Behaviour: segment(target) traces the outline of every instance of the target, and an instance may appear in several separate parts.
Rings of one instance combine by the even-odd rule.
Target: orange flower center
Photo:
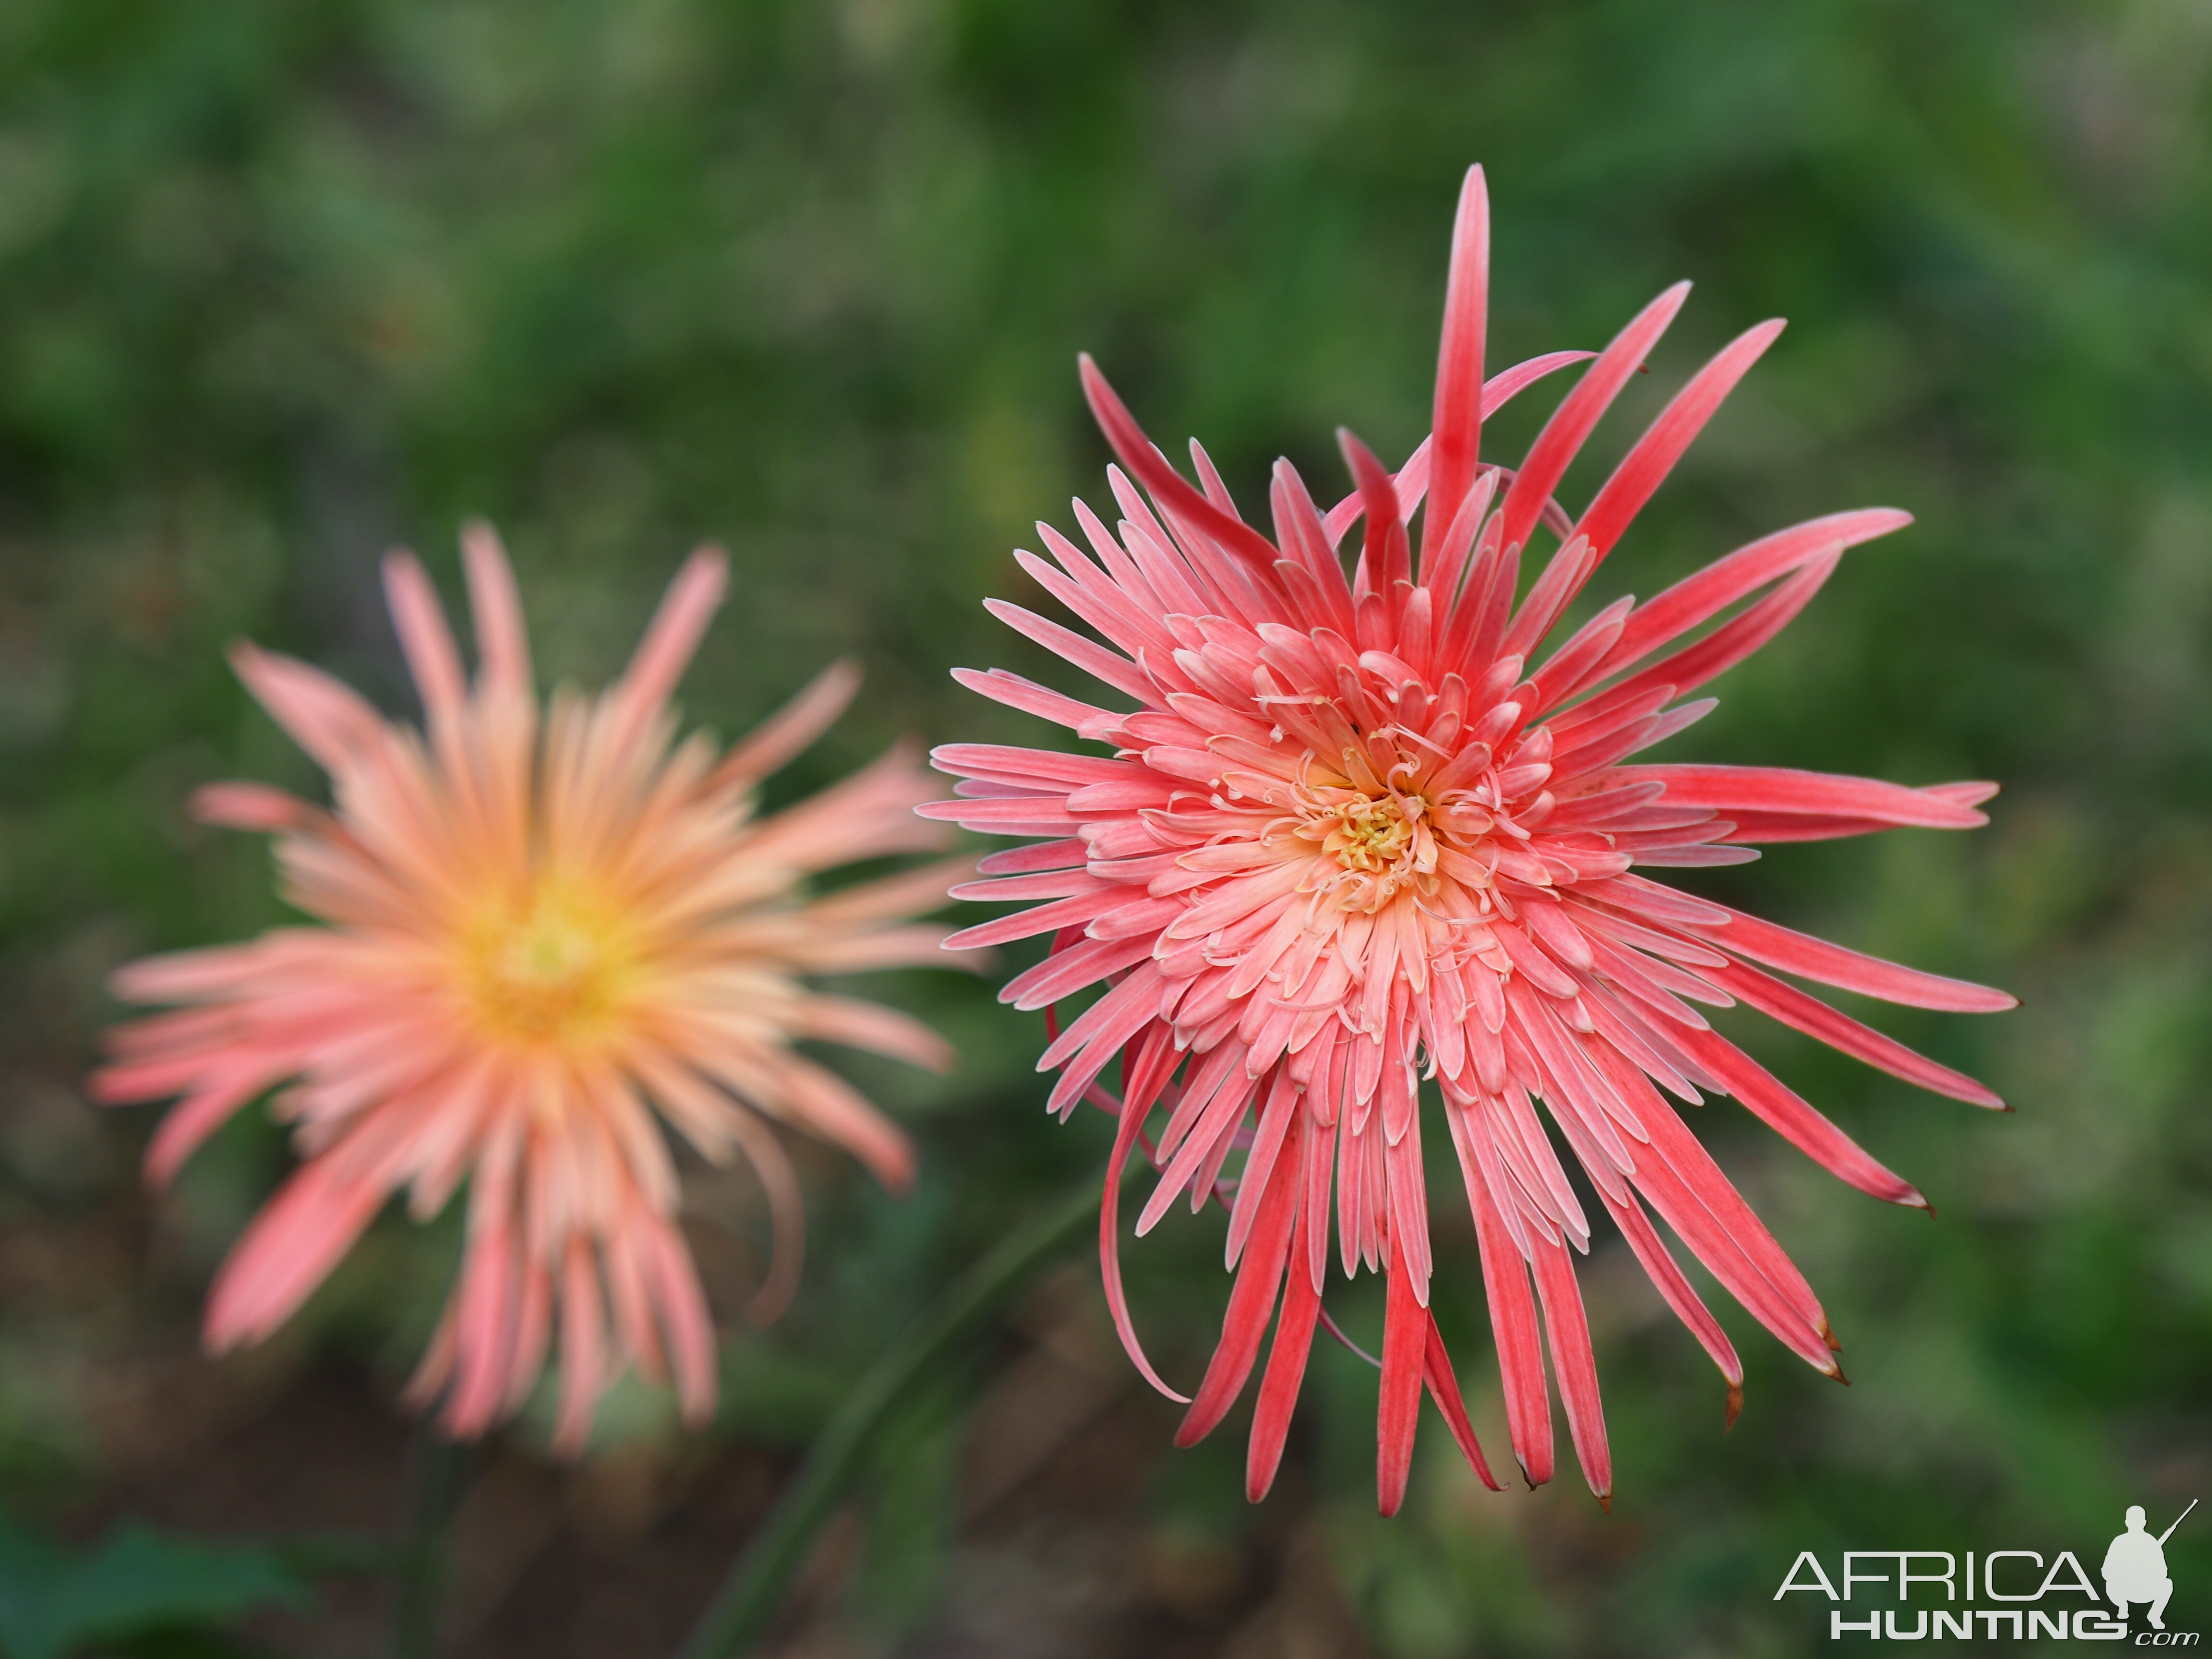
[[[532,1043],[565,1042],[587,1036],[605,1023],[617,1006],[623,963],[609,927],[574,904],[540,894],[519,915],[512,913],[478,931],[468,951],[468,993],[476,1013],[484,1024],[501,1036]]]

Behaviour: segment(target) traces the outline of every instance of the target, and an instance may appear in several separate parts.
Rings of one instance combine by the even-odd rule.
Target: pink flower
[[[1594,1358],[1571,1255],[1589,1249],[1590,1220],[1556,1152],[1556,1132],[1653,1281],[1741,1395],[1738,1358],[1651,1224],[1653,1211],[1764,1326],[1820,1371],[1838,1375],[1828,1322],[1803,1278],[1663,1097],[1727,1092],[1845,1182],[1896,1203],[1925,1200],[1711,1026],[1692,1005],[1744,1002],[1902,1079],[1990,1108],[1996,1097],[1764,971],[1767,968],[1918,1007],[1993,1012],[2013,997],[1872,959],[1659,884],[1640,871],[1749,860],[1748,844],[1983,823],[1988,783],[1918,787],[1774,768],[1626,762],[1714,706],[1683,698],[1770,640],[1810,600],[1848,548],[1909,522],[1887,508],[1832,514],[1746,545],[1640,606],[1620,598],[1544,656],[1539,647],[1714,410],[1781,329],[1764,323],[1722,350],[1665,409],[1578,519],[1551,500],[1563,473],[1684,301],[1686,283],[1662,294],[1589,365],[1516,471],[1477,460],[1481,418],[1533,380],[1589,353],[1556,353],[1482,381],[1488,241],[1486,195],[1475,168],[1459,204],[1431,435],[1394,478],[1354,437],[1341,438],[1358,489],[1324,517],[1287,461],[1273,477],[1273,540],[1247,526],[1194,442],[1202,494],[1173,471],[1086,357],[1084,387],[1112,447],[1152,499],[1111,471],[1119,532],[1074,503],[1091,555],[1040,525],[1056,565],[1021,551],[1022,567],[1107,643],[997,600],[993,612],[1136,705],[1129,713],[1086,704],[1001,670],[957,676],[982,694],[1111,746],[1111,757],[964,744],[935,751],[962,798],[923,811],[987,833],[1044,838],[988,859],[962,898],[1046,902],[954,937],[954,949],[1054,933],[1050,956],[1005,988],[1025,1010],[1108,985],[1042,1055],[1063,1117],[1086,1094],[1119,1115],[1116,1172],[1155,1105],[1168,1109],[1156,1152],[1165,1170],[1136,1226],[1146,1233],[1182,1193],[1231,1206],[1226,1258],[1237,1273],[1219,1343],[1177,1438],[1188,1445],[1220,1421],[1254,1368],[1270,1312],[1281,1309],[1252,1425],[1247,1487],[1256,1500],[1273,1481],[1322,1302],[1332,1216],[1343,1271],[1381,1270],[1388,1284],[1378,1423],[1378,1492],[1385,1515],[1401,1503],[1425,1383],[1479,1474],[1489,1480],[1432,1315],[1420,1079],[1433,1077],[1476,1225],[1514,1451],[1532,1484],[1553,1472],[1541,1328],[1583,1473],[1602,1499],[1612,1483]],[[1133,1362],[1173,1398],[1139,1350],[1118,1280],[1115,1177],[1108,1176],[1100,1240],[1109,1302]],[[1516,605],[1522,557],[1540,523],[1561,543]],[[1348,583],[1337,544],[1362,516],[1364,537]],[[1688,645],[1662,650],[1744,599],[1746,606]],[[1096,1082],[1119,1054],[1126,1105]],[[1406,526],[1426,493],[1418,560]]]
[[[556,1444],[580,1448],[600,1395],[627,1364],[655,1379],[672,1369],[684,1413],[696,1423],[712,1409],[716,1370],[710,1317],[676,1216],[678,1171],[655,1111],[710,1159],[749,1158],[770,1198],[778,1249],[755,1311],[769,1317],[790,1295],[799,1266],[799,1188],[771,1121],[837,1141],[894,1189],[908,1183],[914,1158],[906,1138],[838,1077],[792,1052],[791,1038],[817,1037],[939,1066],[950,1054],[935,1033],[890,1009],[809,991],[800,976],[938,960],[942,929],[900,924],[939,902],[948,866],[915,871],[803,900],[805,877],[853,860],[936,845],[941,832],[914,818],[927,776],[901,751],[774,817],[753,817],[753,787],[829,726],[857,689],[854,670],[835,665],[750,738],[724,755],[702,734],[678,742],[668,699],[725,589],[722,556],[702,550],[684,566],[623,676],[603,696],[558,691],[541,720],[512,572],[491,530],[473,526],[463,538],[482,668],[471,684],[428,578],[410,554],[386,561],[386,595],[428,716],[426,734],[387,722],[346,686],[305,664],[242,644],[233,662],[252,694],[331,777],[331,811],[256,783],[216,784],[194,798],[203,820],[274,835],[287,899],[320,925],[278,929],[250,944],[151,957],[119,970],[113,988],[125,1000],[184,1006],[119,1028],[94,1091],[109,1103],[180,1097],[149,1146],[149,1178],[161,1183],[235,1110],[270,1088],[305,1160],[237,1243],[213,1286],[204,1334],[215,1351],[267,1337],[302,1304],[398,1188],[425,1219],[468,1180],[467,1245],[457,1285],[411,1391],[421,1402],[444,1394],[444,1426],[472,1436],[520,1407],[558,1332],[562,1373]]]

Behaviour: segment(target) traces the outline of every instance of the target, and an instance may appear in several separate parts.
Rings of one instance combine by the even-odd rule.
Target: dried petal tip
[[[1455,228],[1431,434],[1394,472],[1348,432],[1340,440],[1354,489],[1325,516],[1287,464],[1272,477],[1272,540],[1242,520],[1200,450],[1195,486],[1160,453],[1087,356],[1082,387],[1122,468],[1108,471],[1117,515],[1075,510],[1086,548],[1052,530],[1021,566],[1091,633],[992,600],[994,613],[1110,690],[1118,713],[1000,672],[959,676],[973,690],[1109,746],[1107,754],[955,744],[936,757],[962,784],[931,816],[1028,842],[963,895],[1031,905],[960,935],[960,943],[1050,939],[1047,957],[1006,988],[1021,1009],[1098,993],[1042,1053],[1058,1110],[1090,1097],[1121,1115],[1117,1171],[1159,1105],[1161,1182],[1137,1219],[1146,1233],[1185,1195],[1230,1210],[1231,1314],[1182,1440],[1222,1421],[1275,1323],[1247,1466],[1253,1495],[1273,1481],[1330,1262],[1389,1281],[1377,1417],[1377,1505],[1401,1504],[1425,1385],[1460,1438],[1449,1364],[1431,1334],[1430,1164],[1448,1144],[1474,1219],[1514,1458],[1531,1487],[1553,1476],[1556,1409],[1592,1488],[1610,1495],[1610,1450],[1575,1261],[1592,1243],[1591,1194],[1621,1230],[1658,1292],[1722,1369],[1737,1411],[1741,1366],[1676,1258],[1677,1242],[1791,1352],[1832,1370],[1819,1300],[1672,1103],[1725,1092],[1832,1174],[1875,1197],[1926,1208],[1925,1198],[1711,1025],[1702,1008],[1743,1003],[1908,1081],[1984,1106],[1993,1094],[1765,970],[1950,1012],[2009,1007],[2007,994],[1880,962],[1661,884],[1657,874],[1743,862],[1761,845],[1982,823],[1985,784],[1912,786],[1778,767],[1636,762],[1711,708],[1705,684],[1775,639],[1857,547],[1910,521],[1889,508],[1835,514],[1759,538],[1640,605],[1584,605],[1583,591],[1723,400],[1781,331],[1761,323],[1724,347],[1662,410],[1577,516],[1555,499],[1583,449],[1683,304],[1686,284],[1659,295],[1586,366],[1516,467],[1480,456],[1483,417],[1577,353],[1551,354],[1484,379],[1490,246],[1486,182],[1466,179]],[[1109,1186],[1100,1243],[1117,1331],[1149,1377],[1118,1278],[1119,1213]],[[1125,1107],[1106,1091],[1118,1061],[1134,1097]]]
[[[1725,1409],[1724,1434],[1732,1431],[1741,1412],[1744,1401],[1744,1392],[1740,1383],[1731,1383],[1728,1389]]]
[[[937,960],[940,929],[905,924],[939,902],[948,870],[907,872],[808,900],[800,884],[817,871],[929,847],[937,832],[912,815],[930,788],[911,756],[895,755],[773,817],[757,818],[741,788],[818,732],[851,696],[855,672],[837,665],[718,768],[703,738],[678,745],[666,704],[724,589],[722,556],[704,549],[685,564],[623,678],[605,695],[537,705],[513,572],[489,528],[472,522],[463,550],[482,666],[471,684],[432,582],[411,555],[394,553],[384,566],[395,624],[428,717],[429,740],[386,722],[351,690],[307,665],[240,644],[231,658],[252,693],[331,777],[336,811],[251,783],[209,786],[194,804],[211,821],[282,836],[288,902],[322,924],[127,966],[114,980],[123,999],[185,1007],[118,1028],[91,1093],[117,1103],[179,1097],[148,1147],[149,1178],[161,1182],[240,1106],[282,1088],[304,1161],[238,1241],[209,1296],[205,1340],[216,1351],[265,1338],[297,1310],[400,1188],[425,1219],[465,1186],[469,1214],[459,1282],[406,1396],[422,1408],[442,1399],[441,1430],[471,1437],[517,1410],[557,1349],[559,1449],[582,1448],[600,1395],[628,1368],[673,1382],[686,1421],[710,1415],[718,1367],[714,1325],[679,1226],[678,1170],[664,1123],[718,1163],[743,1156],[761,1176],[776,1248],[755,1312],[779,1311],[797,1281],[800,1194],[771,1121],[840,1143],[895,1188],[913,1168],[907,1139],[837,1075],[794,1051],[796,1038],[823,1040],[927,1064],[945,1057],[939,1038],[902,1013],[809,989],[807,976]]]

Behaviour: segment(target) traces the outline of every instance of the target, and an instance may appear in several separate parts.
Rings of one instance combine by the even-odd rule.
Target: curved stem
[[[757,1638],[780,1607],[787,1588],[886,1414],[904,1397],[914,1382],[967,1333],[1095,1219],[1100,1194],[1094,1176],[1002,1241],[959,1279],[864,1375],[822,1431],[766,1519],[752,1534],[683,1644],[675,1659],[729,1659]]]
[[[406,1529],[392,1558],[393,1609],[388,1650],[392,1659],[428,1659],[435,1652],[439,1608],[446,1585],[446,1538],[461,1494],[467,1455],[426,1421],[418,1427],[411,1454]]]

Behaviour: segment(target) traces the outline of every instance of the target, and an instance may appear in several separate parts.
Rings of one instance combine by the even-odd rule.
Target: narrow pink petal
[[[1875,1160],[1831,1121],[1715,1031],[1676,1032],[1676,1039],[1746,1107],[1838,1178],[1884,1200],[1924,1209],[1927,1201],[1915,1188]]]
[[[1175,1437],[1176,1445],[1188,1447],[1209,1433],[1227,1413],[1248,1378],[1281,1288],[1299,1196],[1300,1182],[1286,1170],[1282,1177],[1267,1182],[1248,1248],[1244,1252],[1223,1322],[1222,1334],[1201,1383]],[[1295,1158],[1298,1130],[1293,1123],[1285,1152]]]
[[[1606,695],[1633,696],[1662,684],[1676,695],[1698,688],[1757,652],[1783,630],[1808,605],[1836,568],[1842,550],[1827,548],[1811,555],[1776,589],[1695,642],[1619,683]],[[1594,679],[1611,671],[1601,665],[1587,678]]]
[[[1563,350],[1540,355],[1501,371],[1484,385],[1480,414],[1486,419],[1522,391],[1559,369],[1591,360],[1598,354],[1584,350]],[[1396,477],[1400,516],[1409,519],[1427,485],[1431,440],[1423,440]],[[1364,512],[1363,499],[1357,489],[1331,508],[1324,518],[1328,541],[1333,546]],[[1571,520],[1555,501],[1546,502],[1544,521],[1563,532],[1570,529]],[[1480,470],[1497,472],[1509,482],[1516,475],[1512,468],[1491,466]]]
[[[1636,1257],[1665,1302],[1689,1329],[1723,1374],[1729,1392],[1729,1421],[1732,1424],[1741,1407],[1743,1375],[1741,1362],[1727,1334],[1686,1278],[1633,1195],[1620,1200],[1608,1194],[1601,1194]]]
[[[1463,1398],[1439,1330],[1431,1312],[1429,1317],[1423,1376],[1428,1392],[1443,1415],[1455,1441],[1478,1478],[1492,1491],[1501,1490],[1486,1462],[1467,1413]]]
[[[289,1178],[234,1246],[215,1280],[204,1322],[204,1341],[215,1352],[264,1340],[295,1312],[347,1252],[381,1208],[391,1188],[385,1181],[342,1171],[334,1159],[325,1156],[311,1161]]]
[[[1638,368],[1687,297],[1690,285],[1683,282],[1666,290],[1644,308],[1601,354],[1541,430],[1509,489],[1501,508],[1505,546],[1524,545],[1543,507],[1600,418]]]
[[[1366,578],[1364,583],[1355,580],[1355,592],[1370,590],[1381,593],[1389,601],[1396,583],[1411,580],[1410,561],[1404,524],[1398,515],[1397,501],[1389,474],[1370,449],[1347,429],[1340,429],[1338,441],[1361,492],[1366,523],[1365,544],[1358,567]]]
[[[1066,628],[1017,605],[994,599],[985,599],[986,611],[1099,681],[1140,701],[1152,701],[1158,693],[1149,676],[1133,662]]]
[[[1421,1304],[1396,1237],[1389,1243],[1384,1339],[1377,1423],[1377,1498],[1379,1513],[1386,1518],[1395,1516],[1402,1505],[1408,1486],[1425,1364],[1430,1315]]]
[[[384,726],[372,707],[343,683],[300,661],[241,641],[229,652],[234,670],[263,708],[327,772],[339,771],[358,755],[384,742]]]
[[[418,560],[410,552],[398,549],[386,556],[382,568],[387,602],[405,656],[428,716],[434,720],[449,720],[458,712],[465,695],[465,678],[459,653],[441,603]]]
[[[665,704],[691,659],[726,588],[727,560],[720,549],[702,546],[689,557],[662,600],[611,696],[618,698],[632,728]]]
[[[1119,718],[1107,710],[1077,701],[1005,670],[994,669],[986,672],[963,668],[951,670],[952,678],[969,689],[1006,705],[1078,731],[1093,724],[1111,724]]]
[[[1534,1267],[1553,1358],[1575,1449],[1588,1483],[1601,1504],[1609,1504],[1612,1485],[1612,1466],[1587,1318],[1571,1259],[1564,1243],[1538,1243]]]
[[[606,1385],[604,1307],[599,1275],[590,1245],[581,1239],[571,1239],[563,1256],[560,1304],[562,1374],[559,1407],[552,1444],[558,1455],[572,1458],[580,1454],[586,1442],[599,1400]]]
[[[1857,816],[1883,819],[1896,825],[1953,829],[1977,828],[1988,821],[1982,812],[1923,791],[1881,781],[1791,769],[1700,763],[1640,765],[1617,769],[1613,775],[1622,782],[1654,781],[1666,783],[1668,804],[1712,808],[1725,812],[1738,807],[1774,812]]]
[[[1912,521],[1909,514],[1889,508],[1867,508],[1831,514],[1774,532],[1732,552],[1674,585],[1633,611],[1603,668],[1607,674],[1626,666],[1825,550],[1848,548],[1901,529]]]
[[[1749,1005],[1837,1049],[1925,1089],[1990,1109],[2005,1109],[2001,1097],[1971,1077],[1933,1061],[1797,989],[1746,965],[1732,964],[1725,968],[1703,969],[1706,976]]]
[[[2018,999],[2003,991],[1900,966],[1740,912],[1721,908],[1723,932],[1711,923],[1688,922],[1730,953],[1820,982],[1902,1005],[1957,1012],[1996,1012],[2019,1006]]]
[[[678,1230],[665,1218],[654,1216],[646,1224],[639,1243],[648,1285],[665,1330],[676,1380],[679,1407],[689,1426],[702,1427],[712,1417],[716,1391],[715,1354],[712,1322],[693,1261]]]
[[[1171,1030],[1163,1024],[1147,1041],[1133,1064],[1103,1193],[1099,1231],[1102,1280],[1109,1312],[1126,1352],[1139,1371],[1158,1393],[1181,1404],[1190,1400],[1164,1382],[1144,1352],[1129,1310],[1119,1267],[1118,1214],[1121,1176],[1149,1111],[1181,1057],[1171,1043]]]
[[[1480,446],[1490,244],[1489,213],[1486,179],[1479,164],[1465,175],[1455,222],[1433,402],[1430,504],[1423,536],[1424,562],[1431,558],[1473,487]]]
[[[524,617],[510,562],[495,530],[487,522],[477,518],[463,525],[461,541],[472,623],[484,688],[508,698],[528,697],[532,692],[532,671]]]
[[[194,791],[188,802],[191,815],[203,823],[252,832],[272,833],[295,831],[326,822],[326,814],[282,789],[252,782],[223,782],[204,786]]]
[[[1548,1394],[1528,1265],[1510,1234],[1466,1138],[1487,1133],[1485,1128],[1463,1125],[1464,1114],[1447,1110],[1462,1151],[1462,1172],[1477,1231],[1486,1294],[1502,1377],[1510,1442],[1526,1480],[1532,1487],[1547,1483],[1553,1474],[1553,1447]]]
[[[858,691],[863,677],[858,665],[848,659],[832,662],[804,689],[725,756],[706,782],[709,789],[747,782],[769,775],[813,743],[842,714]]]
[[[282,1061],[271,1060],[260,1064],[217,1070],[166,1115],[148,1145],[144,1158],[144,1176],[150,1186],[165,1188],[191,1154],[244,1105],[281,1079],[291,1069]]]
[[[1247,1495],[1255,1504],[1267,1495],[1277,1474],[1308,1358],[1322,1297],[1311,1274],[1300,1269],[1299,1256],[1309,1254],[1315,1217],[1320,1215],[1322,1232],[1326,1231],[1326,1212],[1308,1199],[1297,1216],[1287,1283],[1266,1370],[1255,1406],[1248,1451]]]
[[[1264,572],[1269,570],[1279,556],[1277,550],[1256,532],[1215,506],[1177,474],[1147,438],[1086,352],[1078,361],[1085,394],[1103,434],[1120,459],[1163,507],[1196,524],[1223,546]]]
[[[843,1146],[861,1162],[889,1191],[903,1192],[913,1183],[915,1154],[909,1138],[839,1076],[787,1052],[775,1057],[775,1073],[787,1092],[791,1119],[814,1133]]]
[[[1577,523],[1577,532],[1588,537],[1596,559],[1602,560],[1741,378],[1784,328],[1778,318],[1754,326],[1727,346],[1685,385],[1629,453]]]

